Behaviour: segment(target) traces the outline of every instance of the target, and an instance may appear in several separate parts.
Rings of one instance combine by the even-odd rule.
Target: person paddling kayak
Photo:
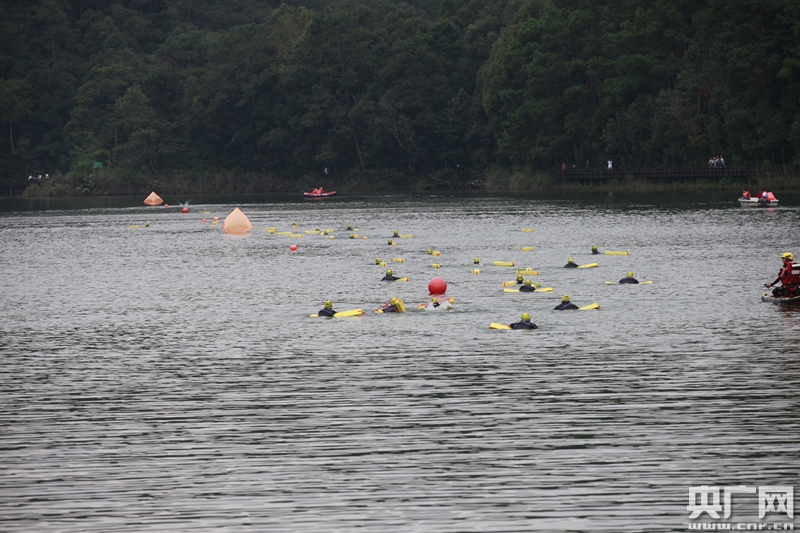
[[[571,303],[569,295],[563,295],[562,299],[560,304],[553,309],[556,310],[568,310],[579,309],[576,305]]]
[[[619,283],[622,284],[637,284],[640,282],[633,277],[633,272],[629,271],[628,273],[627,271],[626,277],[620,280]]]
[[[794,257],[791,252],[786,252],[781,255],[783,262],[782,267],[777,277],[770,283],[765,284],[765,288],[771,288],[780,281],[782,285],[772,291],[773,297],[789,297],[798,295],[800,292],[800,275],[792,273],[794,265],[793,261]]]
[[[332,317],[337,313],[333,308],[331,300],[326,300],[323,309],[318,312],[318,317]]]
[[[520,329],[538,329],[537,325],[531,322],[531,316],[526,312],[521,315],[521,321],[515,323],[509,324],[510,328],[515,330]]]
[[[381,280],[382,281],[394,281],[401,278],[393,276],[393,272],[391,269],[387,269],[386,274]]]
[[[568,259],[568,263],[563,267],[565,268],[577,268],[578,266],[574,261],[572,257],[569,257]]]

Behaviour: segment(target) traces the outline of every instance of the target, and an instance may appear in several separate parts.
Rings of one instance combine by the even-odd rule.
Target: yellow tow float
[[[365,314],[362,309],[358,308],[360,309],[355,309],[346,311],[338,312],[333,315],[334,318],[336,318],[362,316]],[[309,317],[312,318],[318,318],[318,314],[310,314]]]

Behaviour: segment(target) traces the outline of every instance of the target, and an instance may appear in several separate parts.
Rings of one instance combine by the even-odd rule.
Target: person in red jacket
[[[780,287],[773,289],[772,293],[774,297],[790,297],[800,295],[800,275],[792,273],[794,265],[793,261],[794,257],[790,251],[782,254],[783,265],[777,277],[770,283],[765,284],[765,288],[771,288],[779,282],[782,283]]]

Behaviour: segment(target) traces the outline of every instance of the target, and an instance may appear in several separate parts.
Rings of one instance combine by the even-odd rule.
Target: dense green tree
[[[551,169],[590,161],[594,167],[611,157],[617,167],[703,165],[709,155],[722,153],[730,164],[800,166],[800,4],[795,0],[448,0],[200,0],[34,0],[30,2],[0,2],[0,182],[22,184],[29,173],[62,172],[82,176],[94,160],[111,164],[103,179],[118,180],[121,190],[131,190],[150,178],[167,182],[177,173],[272,175],[287,179],[315,176],[327,165],[336,176],[370,176],[370,183],[410,187],[419,182],[443,186],[459,185],[493,166]]]

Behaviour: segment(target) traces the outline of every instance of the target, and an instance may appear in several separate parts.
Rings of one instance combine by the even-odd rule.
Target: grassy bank
[[[99,169],[81,174],[58,174],[43,182],[29,185],[22,194],[27,197],[52,197],[146,195],[153,191],[163,195],[210,194],[251,194],[281,192],[298,193],[320,186],[341,192],[388,192],[454,190],[481,190],[493,192],[645,192],[749,189],[755,191],[765,189],[779,191],[800,190],[800,174],[782,170],[762,173],[756,177],[739,180],[727,178],[666,183],[657,183],[644,179],[635,179],[630,175],[599,185],[585,185],[565,183],[556,179],[550,174],[523,169],[511,170],[494,166],[479,176],[458,175],[452,171],[444,171],[412,180],[400,173],[382,172],[363,173],[354,171],[336,178],[307,175],[294,177],[281,177],[269,174],[241,173],[234,170],[216,173],[174,172],[164,175],[140,174],[112,169]]]
[[[509,171],[505,169],[493,169],[486,173],[485,190],[501,192],[648,192],[723,190],[737,190],[748,189],[752,191],[766,190],[800,190],[800,174],[789,171],[780,170],[764,172],[757,176],[741,179],[722,178],[718,179],[699,179],[692,181],[663,182],[659,183],[645,179],[636,179],[631,175],[627,175],[623,178],[609,180],[607,184],[597,185],[589,185],[566,183],[556,179],[551,174],[521,170]]]

